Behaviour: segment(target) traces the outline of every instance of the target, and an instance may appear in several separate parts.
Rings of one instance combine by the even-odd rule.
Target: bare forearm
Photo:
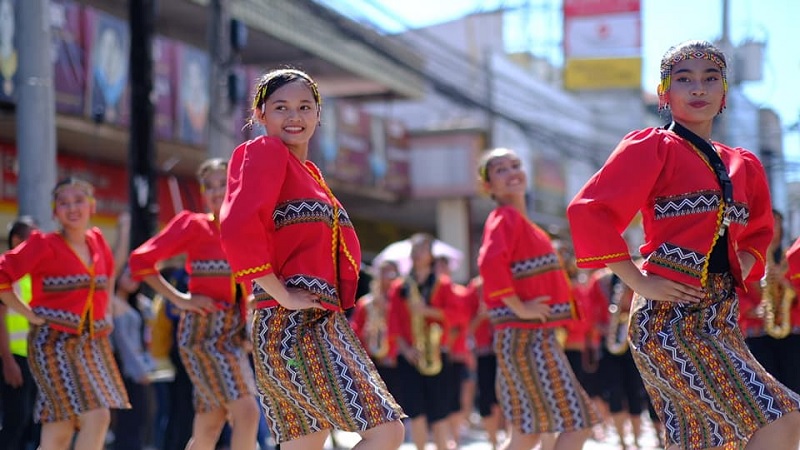
[[[517,295],[513,295],[505,298],[502,300],[504,304],[510,308],[518,317],[522,317],[524,315],[522,312],[525,307],[523,303]]]
[[[158,294],[164,298],[175,304],[179,304],[183,301],[189,300],[189,295],[178,290],[173,286],[160,274],[154,274],[146,277],[142,280],[146,283]]]
[[[607,266],[610,270],[620,278],[624,284],[628,286],[635,292],[639,291],[638,287],[639,287],[644,276],[638,266],[635,265],[632,260],[625,260],[627,261],[622,261],[610,263]]]
[[[257,283],[264,289],[268,295],[275,299],[279,303],[283,305],[288,301],[289,294],[283,282],[278,279],[273,273],[271,273],[254,279]]]

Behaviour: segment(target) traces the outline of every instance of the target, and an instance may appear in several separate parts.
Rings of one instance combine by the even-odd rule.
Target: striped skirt
[[[497,357],[497,379],[496,383],[498,400],[506,419],[516,431],[528,434],[563,432],[588,428],[600,422],[600,417],[588,396],[577,380],[563,351],[559,345],[554,328],[528,329],[509,327],[495,330],[495,350]]]
[[[261,403],[273,436],[278,443],[290,441],[321,430],[332,429],[355,432],[365,431],[378,425],[405,418],[405,414],[392,396],[343,314],[319,309],[291,311],[278,306],[256,310],[253,325],[253,339],[256,374]]]
[[[29,356],[28,361],[32,375],[38,387],[38,392],[34,415],[36,420],[43,423],[70,421],[76,422],[80,415],[89,411],[102,408],[126,409],[131,408],[120,372],[114,359],[112,348],[108,336],[91,337],[86,333],[78,335],[55,330],[46,325],[40,326],[32,326],[28,336]]]
[[[667,441],[687,450],[721,446],[734,449],[761,427],[800,407],[800,397],[778,382],[757,362],[748,349],[737,323],[738,303],[731,274],[710,274],[706,298],[698,305],[684,306],[637,297],[634,303],[629,332],[632,353],[654,407],[664,425]]]
[[[255,384],[253,372],[246,354],[241,344],[246,337],[244,329],[245,325],[237,306],[232,305],[225,309],[211,313],[204,316],[193,312],[184,312],[181,317],[178,332],[178,340],[180,357],[192,382],[194,407],[197,413],[206,413],[224,407],[231,402],[245,396],[255,396]]]

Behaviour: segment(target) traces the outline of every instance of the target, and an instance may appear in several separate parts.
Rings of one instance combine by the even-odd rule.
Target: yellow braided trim
[[[252,274],[266,270],[271,269],[271,263],[267,263],[253,268],[245,269],[235,272],[234,277],[236,278],[240,278],[243,276]]]
[[[489,298],[493,298],[502,295],[511,293],[515,292],[513,288],[509,287],[510,288],[506,288],[499,290],[493,292],[488,295]]]
[[[576,260],[578,263],[583,262],[588,262],[599,261],[616,258],[628,255],[626,251],[617,253],[600,256],[581,258],[579,258]]]
[[[324,190],[333,207],[332,228],[331,250],[332,262],[334,269],[334,283],[337,293],[339,293],[339,270],[337,254],[337,243],[341,246],[342,251],[357,275],[359,272],[359,264],[355,260],[347,247],[341,232],[341,225],[339,221],[339,213],[340,209],[337,201],[332,191],[322,178],[315,173],[310,168],[306,167],[307,170],[317,182]],[[340,305],[341,307],[341,297],[340,300]]]
[[[791,275],[790,279],[792,280],[800,278],[800,273],[795,274]]]
[[[13,288],[12,284],[8,283],[0,283],[0,291],[8,291],[13,290]]]
[[[705,288],[707,283],[708,273],[708,266],[710,263],[710,254],[719,238],[719,232],[726,207],[725,199],[723,197],[722,199],[723,193],[720,189],[720,198],[715,230],[714,236],[709,251],[706,255],[705,261],[701,271],[700,281],[701,283],[701,287]],[[687,140],[687,141],[691,147],[698,155],[710,172],[716,176],[715,172],[713,168],[704,153],[699,150],[696,146]]]

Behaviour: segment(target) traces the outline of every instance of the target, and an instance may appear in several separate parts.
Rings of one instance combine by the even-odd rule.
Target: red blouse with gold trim
[[[645,241],[640,250],[647,259],[642,267],[646,271],[675,281],[701,286],[705,283],[709,256],[721,227],[724,204],[716,176],[702,154],[688,142],[671,132],[661,128],[650,128],[630,133],[620,142],[605,164],[586,184],[568,206],[568,213],[578,265],[585,268],[602,267],[611,262],[623,261],[630,258],[627,245],[621,235],[638,211],[642,211]],[[747,279],[757,281],[764,273],[764,255],[771,238],[773,222],[769,192],[763,167],[753,154],[741,148],[733,148],[714,142],[715,146],[726,166],[733,185],[733,203],[727,210],[727,217],[731,222],[727,232],[731,270],[738,283],[742,283],[737,251],[748,251],[757,259]]]
[[[296,158],[278,138],[263,136],[242,144],[234,150],[229,166],[227,192],[221,213],[221,229],[222,245],[235,276],[240,281],[248,281],[273,273],[289,287],[304,289],[318,295],[321,303],[326,309],[338,311],[351,308],[354,304],[361,256],[359,242],[349,217],[325,183],[319,169],[310,161],[303,162]],[[254,285],[253,290],[259,308],[277,306],[278,302],[269,297],[260,286]]]
[[[426,305],[442,310],[445,320],[426,319],[426,323],[437,323],[442,326],[443,332],[439,344],[443,350],[448,350],[449,340],[452,324],[460,322],[465,311],[462,307],[462,299],[454,292],[453,285],[449,277],[445,275],[436,276],[430,275],[433,279],[430,293],[426,296],[425,287],[420,287],[421,294]],[[409,289],[407,279],[398,279],[393,284],[389,293],[389,335],[395,346],[399,337],[409,344],[413,344],[410,309],[408,305]]]
[[[493,338],[494,330],[489,319],[485,318],[477,323],[472,331],[474,343],[474,351],[477,356],[492,354],[494,353],[493,342]],[[482,283],[476,283],[474,278],[467,286],[467,293],[465,299],[465,306],[466,316],[473,321],[480,311],[482,299]]]
[[[546,233],[511,206],[500,206],[491,212],[486,220],[478,260],[480,274],[483,280],[483,292],[492,322],[496,328],[514,327],[529,328],[552,327],[561,326],[577,317],[578,312],[573,301],[569,282],[559,257]],[[550,316],[546,323],[520,319],[502,300],[516,294],[523,303],[544,296],[549,296]]]
[[[566,348],[576,349],[584,347],[592,338],[595,323],[590,298],[588,292],[588,286],[572,282],[572,294],[578,313],[579,319],[568,322],[565,326],[567,334],[564,344]]]
[[[786,257],[788,264],[788,269],[785,277],[791,282],[792,286],[795,290],[796,295],[791,310],[792,334],[800,333],[800,237],[790,246],[786,253]]]
[[[31,273],[32,291],[31,307],[40,317],[45,318],[51,328],[73,334],[82,334],[87,328],[90,333],[100,336],[109,335],[113,325],[106,319],[108,300],[108,290],[114,274],[114,261],[112,253],[99,228],[93,227],[86,232],[86,242],[92,255],[92,263],[87,266],[59,233],[44,233],[34,230],[29,238],[17,247],[0,256],[0,291],[12,291],[12,283],[26,274]],[[86,317],[91,317],[87,324]]]
[[[161,261],[183,254],[187,255],[185,267],[189,277],[189,291],[194,294],[207,296],[221,303],[220,307],[229,304],[236,303],[236,284],[232,276],[231,269],[221,246],[220,239],[219,224],[211,214],[207,214],[182,211],[177,215],[158,233],[132,252],[129,259],[130,270],[134,279],[140,280],[147,276],[158,273],[157,264]]]

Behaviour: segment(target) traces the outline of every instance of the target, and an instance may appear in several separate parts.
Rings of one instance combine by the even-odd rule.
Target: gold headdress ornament
[[[94,187],[88,182],[84,180],[78,178],[72,177],[68,177],[57,183],[52,192],[53,201],[59,194],[66,189],[70,187],[77,187],[81,189],[89,197],[94,198]]]
[[[309,85],[317,105],[321,107],[322,102],[316,82],[310,76],[304,72],[296,69],[277,69],[262,76],[259,80],[253,100],[252,106],[253,110],[258,109],[265,101],[268,96],[269,87],[271,82],[282,77],[289,77],[295,79],[299,78],[303,80]]]
[[[690,59],[705,59],[711,61],[720,68],[722,79],[724,92],[728,91],[727,70],[727,63],[724,55],[719,49],[709,42],[703,41],[689,41],[673,47],[668,50],[661,62],[660,71],[660,82],[658,86],[657,91],[659,98],[659,108],[663,109],[667,107],[664,96],[669,90],[671,86],[671,82],[672,68],[677,64],[682,61]],[[723,101],[720,112],[724,109],[725,105]]]
[[[55,210],[56,200],[59,194],[69,187],[76,187],[82,190],[89,199],[94,203],[94,187],[88,182],[82,179],[70,176],[58,182],[52,191],[52,201],[51,206],[53,210]]]

